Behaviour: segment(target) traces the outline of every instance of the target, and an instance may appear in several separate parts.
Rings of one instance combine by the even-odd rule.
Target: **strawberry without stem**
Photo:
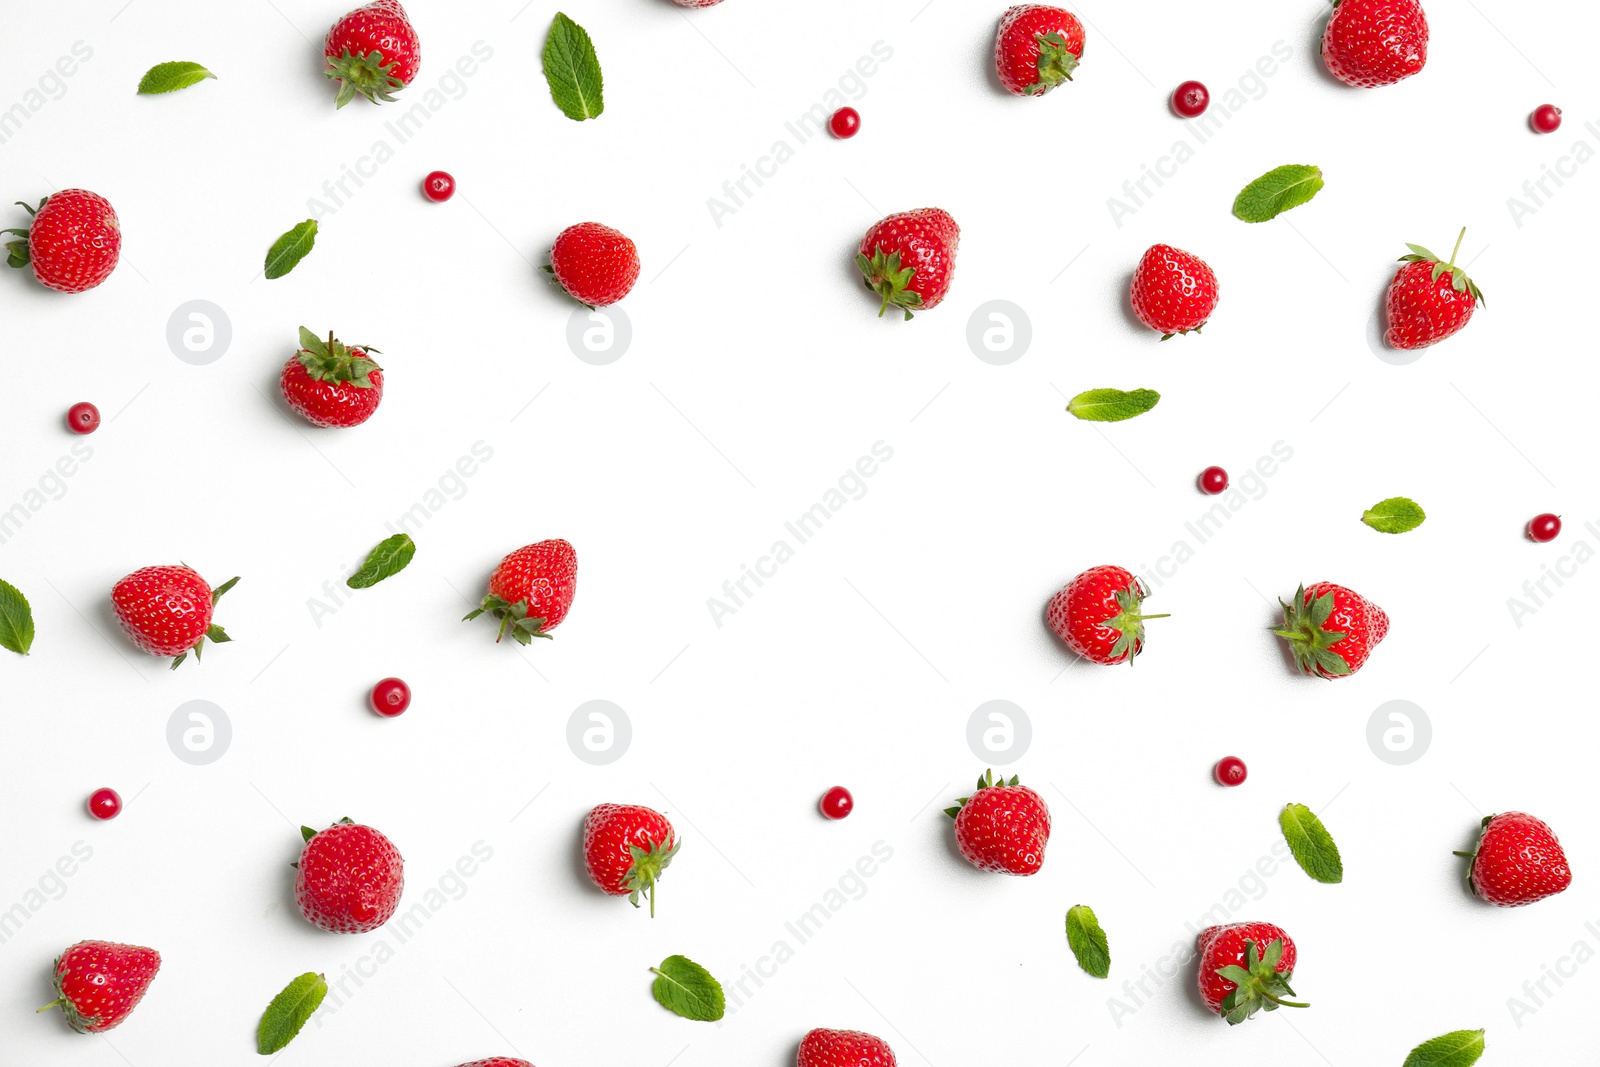
[[[215,603],[240,580],[236,577],[212,590],[200,575],[186,565],[146,567],[125,577],[113,587],[112,600],[120,624],[131,641],[149,655],[175,657],[171,668],[176,669],[192,649],[198,663],[206,639],[222,644],[231,640],[222,627],[212,622]]]
[[[465,616],[463,621],[469,621],[487,613],[500,620],[497,643],[509,633],[520,644],[529,645],[534,637],[551,638],[549,631],[557,627],[566,616],[574,600],[577,565],[574,548],[564,539],[551,539],[520,548],[504,557],[491,577],[488,594],[479,607]]]
[[[1198,332],[1206,325],[1218,302],[1219,290],[1216,276],[1207,263],[1192,254],[1165,244],[1157,244],[1148,249],[1137,266],[1130,288],[1130,300],[1135,314],[1145,325],[1163,334],[1162,340],[1191,331]]]
[[[549,265],[541,269],[551,274],[567,293],[590,308],[604,307],[618,302],[629,293],[639,277],[641,266],[637,249],[632,240],[616,229],[594,222],[585,222],[568,227],[559,234],[551,248]]]
[[[1198,936],[1199,966],[1198,980],[1201,996],[1210,1010],[1224,1017],[1230,1025],[1237,1025],[1263,1009],[1271,1011],[1279,1007],[1308,1007],[1303,1003],[1283,999],[1296,995],[1290,985],[1297,957],[1295,944],[1282,929],[1269,923],[1248,922],[1207,928]]]
[[[335,107],[342,108],[359,94],[374,103],[395,100],[393,93],[413,82],[420,66],[420,41],[401,4],[394,0],[377,0],[343,15],[330,29],[325,40],[326,76],[339,85]]]
[[[52,974],[59,999],[39,1011],[61,1006],[70,1027],[80,1033],[101,1033],[119,1026],[139,1003],[159,970],[161,960],[158,951],[144,947],[92,940],[70,946],[57,960]]]
[[[1016,776],[996,783],[990,770],[978,780],[976,792],[945,811],[955,822],[955,835],[959,850],[966,859],[981,870],[1023,876],[1036,874],[1042,865],[1051,830],[1051,820],[1047,804],[1033,789],[1020,786]]]
[[[37,209],[18,202],[32,217],[30,228],[1,230],[24,239],[7,243],[9,265],[15,269],[31,265],[37,281],[49,288],[66,293],[79,293],[103,284],[118,263],[122,235],[117,215],[105,198],[83,189],[65,189],[43,200]]]
[[[1478,304],[1486,304],[1483,293],[1454,261],[1466,233],[1463,227],[1449,262],[1444,262],[1421,245],[1407,244],[1412,253],[1400,258],[1403,265],[1392,280],[1386,299],[1387,330],[1386,341],[1392,347],[1405,350],[1422,349],[1447,338],[1465,328]]]
[[[280,389],[285,400],[295,411],[318,427],[352,427],[365,422],[374,414],[382,399],[383,385],[382,369],[369,356],[379,351],[368,346],[347,347],[330,333],[325,341],[303,327],[299,331],[301,349],[284,366],[280,379]]]
[[[1012,94],[1027,96],[1042,96],[1071,78],[1084,52],[1085,32],[1080,19],[1064,9],[1035,4],[1011,7],[1001,19],[996,37],[995,62],[1000,82]]]
[[[1142,650],[1145,620],[1168,617],[1164,614],[1142,614],[1142,603],[1148,592],[1142,583],[1125,568],[1107,565],[1092,568],[1080,574],[1052,598],[1047,609],[1047,621],[1056,634],[1076,652],[1092,662],[1104,665],[1131,663]]]
[[[404,860],[389,839],[375,829],[343,819],[321,833],[302,826],[305,844],[296,866],[295,899],[306,921],[325,931],[344,933],[365,933],[379,928],[391,918],[399,904],[404,888]]]
[[[871,227],[859,245],[856,262],[867,286],[881,297],[880,317],[892,306],[903,311],[906,320],[911,320],[913,311],[931,309],[944,300],[952,283],[960,232],[955,220],[943,209],[929,208],[891,215]]]
[[[1470,881],[1475,893],[1486,902],[1502,907],[1524,906],[1565,891],[1571,884],[1572,874],[1562,847],[1549,826],[1533,816],[1518,812],[1508,812],[1485,818],[1477,849],[1471,853],[1455,853],[1472,859]]]
[[[606,894],[626,897],[638,908],[641,895],[649,898],[651,917],[655,912],[655,886],[678,852],[680,843],[671,824],[664,815],[649,808],[636,805],[601,804],[590,811],[585,820],[582,849],[587,872],[592,882]]]
[[[875,1036],[857,1031],[813,1029],[804,1036],[800,1044],[797,1063],[799,1067],[896,1067],[896,1058],[887,1043]]]
[[[1417,0],[1335,0],[1335,6],[1322,38],[1322,55],[1327,69],[1340,80],[1353,87],[1377,87],[1393,84],[1420,72],[1426,63],[1429,29],[1425,15]]]
[[[1357,672],[1387,633],[1390,621],[1383,610],[1350,589],[1331,583],[1324,582],[1298,588],[1292,603],[1280,601],[1284,615],[1284,627],[1273,632],[1289,641],[1298,668],[1306,674],[1329,679],[1346,677]]]

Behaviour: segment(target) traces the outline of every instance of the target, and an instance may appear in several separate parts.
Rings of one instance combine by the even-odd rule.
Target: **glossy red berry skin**
[[[1214,767],[1213,775],[1218,784],[1225,786],[1236,786],[1241,784],[1246,780],[1248,773],[1245,763],[1236,756],[1228,756],[1219,761]]]
[[[1545,104],[1536,109],[1530,117],[1530,123],[1534,131],[1543,134],[1555,133],[1562,125],[1562,109],[1550,104]]]
[[[853,810],[853,796],[847,789],[841,786],[837,786],[830,789],[822,798],[820,804],[820,810],[825,817],[831,820],[840,820],[846,818]]]
[[[310,835],[298,861],[295,884],[295,899],[305,919],[317,928],[334,933],[367,933],[379,928],[391,918],[400,903],[404,887],[404,859],[389,839],[373,828],[344,821]]]
[[[593,221],[569,226],[558,235],[551,249],[549,268],[555,279],[568,294],[593,309],[617,303],[629,293],[639,277],[641,266],[637,249],[633,241],[616,229]]]
[[[108,820],[116,817],[122,811],[122,801],[119,794],[115,790],[108,788],[102,788],[97,790],[89,797],[87,807],[91,816],[98,820]]]
[[[456,193],[456,182],[452,175],[439,169],[428,174],[423,181],[422,186],[423,195],[431,202],[440,203],[447,201]]]
[[[407,683],[398,678],[390,677],[382,680],[372,689],[369,700],[371,708],[382,717],[397,717],[407,710],[411,701],[411,691]]]
[[[1199,480],[1199,485],[1202,491],[1210,495],[1216,495],[1225,491],[1229,485],[1229,477],[1226,471],[1218,466],[1211,466],[1202,471]]]
[[[830,130],[835,137],[841,139],[847,139],[856,135],[859,131],[861,123],[860,115],[856,109],[849,107],[843,107],[834,112],[830,120]]]
[[[94,404],[86,402],[82,402],[72,406],[67,413],[67,426],[72,432],[82,435],[90,434],[100,426],[101,420],[100,412]]]
[[[1179,85],[1172,95],[1170,103],[1174,113],[1183,118],[1196,118],[1208,109],[1210,101],[1209,91],[1203,83],[1191,79]]]
[[[1526,534],[1529,539],[1538,543],[1547,543],[1556,539],[1561,532],[1562,524],[1560,517],[1550,513],[1546,513],[1537,516],[1529,522],[1526,528]]]

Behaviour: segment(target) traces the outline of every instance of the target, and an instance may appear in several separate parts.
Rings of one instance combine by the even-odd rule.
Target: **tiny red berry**
[[[1537,108],[1530,117],[1531,126],[1537,133],[1546,134],[1555,132],[1560,128],[1562,121],[1562,110],[1551,104],[1544,104]]]
[[[1171,107],[1178,116],[1185,118],[1196,118],[1206,111],[1210,103],[1209,91],[1203,83],[1191,79],[1179,85],[1171,97]]]
[[[82,435],[92,433],[99,427],[101,420],[100,412],[94,404],[86,402],[82,402],[72,406],[67,413],[67,425],[72,432]]]
[[[122,809],[122,801],[119,794],[111,788],[102,788],[95,791],[88,799],[88,810],[92,817],[98,820],[108,820],[116,817]]]
[[[386,717],[396,717],[407,710],[411,701],[411,692],[407,683],[398,678],[391,677],[384,679],[375,685],[370,695],[370,705],[377,714]]]
[[[1229,477],[1226,471],[1218,466],[1210,466],[1203,471],[1199,478],[1199,485],[1203,492],[1214,496],[1223,492],[1229,487]]]
[[[837,786],[830,789],[821,799],[820,808],[823,815],[830,820],[839,820],[848,816],[853,810],[853,798],[851,793],[842,786]]]
[[[1214,767],[1213,775],[1218,784],[1230,787],[1240,785],[1246,780],[1248,773],[1245,763],[1236,756],[1228,756],[1219,761]]]
[[[830,121],[830,129],[834,136],[841,139],[847,139],[856,135],[859,131],[861,123],[860,116],[856,109],[849,107],[842,107],[833,114]]]
[[[1529,539],[1538,543],[1546,543],[1552,541],[1558,537],[1562,528],[1561,518],[1553,514],[1545,513],[1534,517],[1526,526],[1526,533]]]
[[[447,172],[441,170],[429,173],[422,182],[422,190],[425,197],[435,203],[441,203],[449,200],[454,194],[456,190],[456,182],[452,175]]]

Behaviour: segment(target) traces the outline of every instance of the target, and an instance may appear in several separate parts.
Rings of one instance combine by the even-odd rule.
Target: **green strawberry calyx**
[[[1274,630],[1275,634],[1289,641],[1298,666],[1304,674],[1328,677],[1347,675],[1351,672],[1348,662],[1330,649],[1347,637],[1346,633],[1328,630],[1324,628],[1334,608],[1334,594],[1329,591],[1307,603],[1304,586],[1300,585],[1291,604],[1280,600],[1284,615],[1284,628]]]
[[[99,1016],[84,1016],[61,987],[66,978],[62,965],[62,958],[58,956],[53,972],[53,983],[58,994],[58,999],[36,1010],[36,1014],[56,1008],[61,1008],[68,1024],[75,1032],[83,1034],[95,1032],[96,1028],[100,1026],[101,1020]]]
[[[863,254],[857,254],[856,263],[868,287],[882,297],[879,317],[883,316],[890,306],[902,310],[907,321],[913,318],[912,309],[920,309],[923,302],[921,294],[909,287],[916,273],[916,267],[903,267],[900,253],[886,253],[879,244],[870,258]]]
[[[374,388],[369,373],[383,369],[367,355],[380,350],[366,346],[346,346],[330,331],[325,341],[302,326],[299,332],[301,349],[297,354],[298,360],[313,380],[338,384],[349,384],[358,388]]]
[[[1019,778],[1014,775],[1008,780],[1003,776],[997,781],[993,778],[992,769],[988,769],[977,781],[976,792],[981,792],[990,788],[1005,787],[1014,787],[1019,785]],[[962,797],[957,800],[956,805],[944,810],[945,815],[955,819],[973,797]]]
[[[376,50],[366,54],[352,53],[347,47],[339,57],[328,59],[325,73],[328,78],[340,84],[336,100],[336,108],[342,108],[359,94],[374,103],[396,101],[393,92],[403,88],[405,83],[393,73],[398,64],[394,62],[385,63],[383,54]]]
[[[1137,578],[1128,587],[1116,591],[1114,595],[1120,612],[1102,624],[1118,632],[1118,638],[1108,653],[1108,659],[1115,661],[1125,655],[1130,666],[1142,650],[1145,620],[1170,617],[1170,613],[1144,614],[1139,611],[1146,593]]]
[[[655,842],[648,842],[650,847],[646,849],[633,845],[628,846],[632,864],[622,881],[622,888],[629,891],[629,900],[636,908],[640,906],[641,894],[649,899],[651,917],[655,917],[655,886],[676,855],[681,844],[675,838],[671,845],[665,847]]]
[[[1057,31],[1035,35],[1039,48],[1038,71],[1039,81],[1023,90],[1027,95],[1041,95],[1060,85],[1064,81],[1071,81],[1073,72],[1079,64],[1079,55],[1070,51],[1063,35]]]
[[[1229,965],[1219,968],[1216,973],[1237,986],[1222,1001],[1223,1016],[1230,1025],[1237,1025],[1263,1009],[1271,1012],[1279,1007],[1306,1008],[1309,1004],[1282,998],[1297,996],[1289,984],[1292,973],[1278,973],[1277,968],[1285,948],[1283,938],[1273,939],[1263,954],[1253,941],[1246,941],[1246,966]]]
[[[1399,262],[1412,263],[1433,263],[1432,280],[1437,282],[1444,273],[1451,274],[1451,286],[1456,293],[1470,293],[1476,303],[1486,306],[1486,299],[1480,288],[1472,281],[1463,268],[1456,266],[1455,261],[1465,236],[1465,227],[1463,227],[1449,260],[1444,261],[1421,245],[1406,243],[1412,253],[1399,258]]]
[[[492,593],[485,596],[479,607],[466,615],[462,621],[470,621],[486,613],[501,621],[496,640],[497,644],[509,633],[520,645],[530,645],[533,638],[554,639],[545,629],[547,621],[544,617],[529,617],[530,604],[527,599],[512,603]]]
[[[213,622],[191,648],[173,659],[170,669],[175,670],[187,657],[190,651],[193,651],[197,663],[201,661],[203,645],[208,638],[215,643],[230,643],[231,638],[222,627]],[[214,608],[217,601],[237,584],[241,578],[237,576],[212,590],[212,604]]]
[[[19,240],[6,243],[8,265],[14,268],[26,267],[31,261],[28,238],[30,233],[28,229],[9,228],[0,230],[0,233],[10,234],[18,236]],[[48,196],[40,201],[37,208],[20,201],[15,203],[29,213],[29,217],[36,217],[38,211],[42,210],[48,200]]]

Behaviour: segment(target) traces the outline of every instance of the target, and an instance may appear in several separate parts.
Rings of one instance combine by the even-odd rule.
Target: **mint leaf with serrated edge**
[[[1406,497],[1392,497],[1379,502],[1363,513],[1362,522],[1382,533],[1393,534],[1405,533],[1418,527],[1426,520],[1426,514],[1420,505]]]
[[[265,276],[269,281],[286,275],[313,249],[319,226],[315,220],[309,219],[292,228],[277,239],[267,254],[264,268]]]
[[[543,57],[544,70],[555,104],[571,119],[578,121],[596,118],[604,112],[602,71],[591,38],[585,29],[563,13],[557,12],[546,41]]]
[[[725,1011],[725,999],[722,987],[706,969],[681,955],[673,955],[664,960],[660,966],[650,970],[657,976],[652,987],[652,993],[659,1004],[683,1018],[698,1021],[717,1021],[723,1018]]]
[[[1070,907],[1066,917],[1066,931],[1069,944],[1080,968],[1092,976],[1099,978],[1107,977],[1110,965],[1110,957],[1107,936],[1101,927],[1093,910],[1087,904]]]
[[[1267,221],[1286,211],[1309,202],[1325,186],[1321,169],[1312,165],[1285,165],[1268,172],[1250,183],[1238,195],[1233,206],[1235,216],[1248,223],[1259,223]]]
[[[1290,803],[1281,811],[1279,822],[1286,841],[1297,863],[1314,880],[1328,884],[1342,882],[1343,870],[1339,851],[1331,836],[1317,816],[1306,805]]]
[[[321,1004],[328,991],[328,985],[321,974],[309,972],[292,980],[271,1002],[264,1013],[258,1027],[258,1052],[262,1055],[271,1055],[286,1047],[297,1035]]]
[[[1086,421],[1111,422],[1132,418],[1150,411],[1159,402],[1160,394],[1154,390],[1144,389],[1125,391],[1109,388],[1087,390],[1070,399],[1067,409],[1073,416]]]
[[[371,587],[403,570],[413,559],[416,549],[415,543],[409,535],[401,533],[384,540],[373,548],[361,569],[347,580],[347,586],[352,589],[362,589]]]
[[[140,81],[137,92],[142,95],[164,94],[184,89],[207,79],[215,79],[216,75],[198,63],[179,61],[159,63],[150,69]]]
[[[0,647],[27,656],[35,635],[34,623],[29,602],[17,588],[0,579]]]
[[[1427,1041],[1413,1049],[1404,1062],[1403,1067],[1470,1067],[1477,1062],[1485,1050],[1484,1029],[1457,1031],[1445,1034]]]

